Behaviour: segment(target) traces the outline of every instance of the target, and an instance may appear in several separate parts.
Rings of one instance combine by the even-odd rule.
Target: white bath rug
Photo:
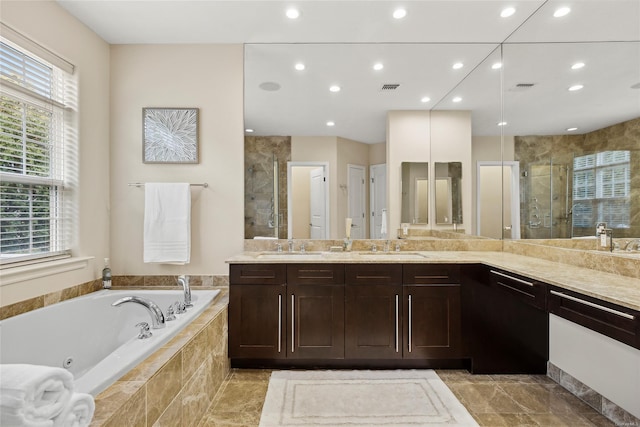
[[[363,426],[450,426],[479,426],[433,370],[397,370],[377,371],[357,370],[353,371],[274,371],[271,376],[260,422],[260,427]]]

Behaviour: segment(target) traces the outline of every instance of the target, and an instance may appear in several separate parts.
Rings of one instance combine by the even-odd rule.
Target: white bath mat
[[[259,427],[364,426],[479,426],[433,370],[408,370],[376,371],[358,370],[354,371],[274,371],[271,376]]]

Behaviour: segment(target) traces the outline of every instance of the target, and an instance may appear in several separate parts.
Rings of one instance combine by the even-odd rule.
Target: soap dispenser
[[[111,274],[111,270],[109,266],[109,258],[105,258],[104,261],[104,267],[102,271],[102,280],[103,288],[106,289],[110,289],[111,287],[111,280],[112,276]]]

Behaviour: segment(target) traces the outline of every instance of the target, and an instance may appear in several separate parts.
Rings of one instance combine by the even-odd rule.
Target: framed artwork
[[[195,108],[143,108],[143,163],[198,163],[198,127],[199,109]]]

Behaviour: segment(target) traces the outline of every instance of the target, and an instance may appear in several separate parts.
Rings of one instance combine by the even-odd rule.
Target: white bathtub
[[[166,328],[152,329],[153,337],[146,339],[138,339],[139,328],[134,326],[141,321],[151,324],[151,319],[143,305],[128,303],[113,308],[111,304],[121,297],[134,295],[150,299],[160,306],[164,313],[170,304],[183,298],[182,290],[102,290],[0,321],[0,363],[25,363],[61,367],[65,367],[74,374],[76,390],[89,393],[95,396],[171,339],[208,306],[220,290],[192,290],[192,301],[194,306],[185,313],[177,316],[177,320],[166,322]]]

